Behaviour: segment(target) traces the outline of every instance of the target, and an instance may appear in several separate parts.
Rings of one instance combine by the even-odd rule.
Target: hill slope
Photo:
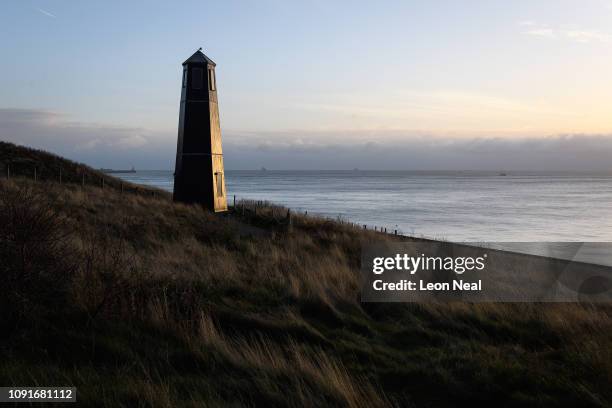
[[[167,194],[160,190],[128,183],[85,165],[70,160],[45,151],[17,145],[8,142],[0,141],[0,169],[2,177],[20,177],[34,180],[81,184],[115,189],[127,191],[145,193],[157,192]]]
[[[361,304],[359,300],[359,268],[361,244],[392,237],[313,217],[295,216],[292,231],[279,224],[285,210],[270,206],[218,216],[195,207],[172,203],[167,197],[150,197],[95,187],[18,179],[0,182],[0,271],[6,284],[0,286],[1,348],[0,383],[4,385],[75,385],[80,403],[101,406],[245,406],[432,406],[483,405],[606,406],[612,402],[612,308],[607,306],[503,304],[473,305]]]

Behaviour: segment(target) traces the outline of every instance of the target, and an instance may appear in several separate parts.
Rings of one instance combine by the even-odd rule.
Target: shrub
[[[13,328],[26,317],[33,313],[38,314],[45,313],[49,310],[61,310],[67,303],[75,266],[72,262],[73,254],[70,243],[71,228],[67,220],[56,211],[55,198],[52,194],[34,190],[26,185],[17,185],[6,181],[0,183],[0,278],[3,282],[0,286],[0,317],[5,329]]]

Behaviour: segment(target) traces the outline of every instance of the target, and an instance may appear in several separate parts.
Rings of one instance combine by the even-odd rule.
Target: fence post
[[[288,232],[292,232],[293,227],[293,223],[291,211],[289,208],[287,211],[287,228]]]
[[[236,205],[236,195],[233,195],[233,207],[235,211]]]
[[[363,228],[365,231],[367,228],[367,227],[364,223]]]
[[[396,235],[397,237],[398,233],[397,228],[396,230],[395,228],[394,235]]]

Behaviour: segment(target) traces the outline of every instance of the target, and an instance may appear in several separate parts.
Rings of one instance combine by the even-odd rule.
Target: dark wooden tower
[[[201,48],[183,63],[182,90],[181,94],[177,150],[174,180],[174,200],[187,203],[198,203],[211,210],[217,212],[227,210],[222,148],[215,71],[216,64],[201,52]]]

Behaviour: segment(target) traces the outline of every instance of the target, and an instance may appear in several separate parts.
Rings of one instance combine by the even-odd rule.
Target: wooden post
[[[233,207],[235,211],[236,205],[236,195],[233,195]]]
[[[395,228],[394,235],[396,235],[397,237],[398,233],[397,228],[396,230]]]
[[[386,233],[387,233],[387,229],[385,226],[384,231]]]
[[[367,227],[364,223],[363,228],[365,231],[367,228]]]
[[[292,216],[291,211],[289,208],[287,211],[287,228],[288,232],[292,232],[293,226]]]
[[[81,185],[83,189],[85,185],[85,175],[83,172],[82,177],[82,181]]]

